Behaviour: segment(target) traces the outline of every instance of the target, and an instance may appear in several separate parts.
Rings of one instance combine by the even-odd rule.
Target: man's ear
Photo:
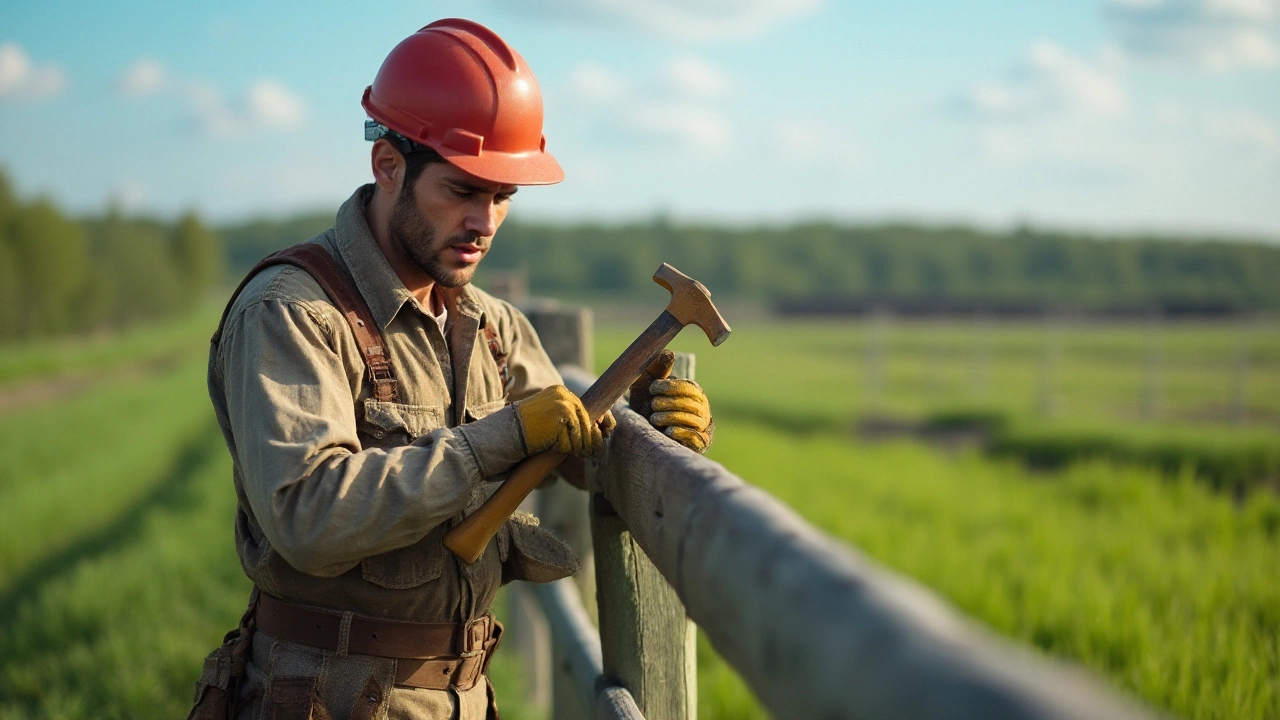
[[[386,138],[375,141],[371,151],[371,167],[374,179],[380,190],[391,197],[395,197],[398,193],[405,174],[406,164],[403,156]]]

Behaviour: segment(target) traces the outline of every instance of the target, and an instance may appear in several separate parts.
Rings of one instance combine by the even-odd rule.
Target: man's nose
[[[495,201],[486,199],[475,204],[467,216],[465,228],[468,231],[484,237],[492,236],[496,233],[500,221],[499,216],[500,209]]]

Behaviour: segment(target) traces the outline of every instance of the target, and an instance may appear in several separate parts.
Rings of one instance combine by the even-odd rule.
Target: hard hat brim
[[[470,174],[490,182],[513,185],[547,185],[559,183],[564,179],[564,171],[554,157],[546,152],[507,153],[496,151],[484,151],[478,156],[430,144],[448,162]]]

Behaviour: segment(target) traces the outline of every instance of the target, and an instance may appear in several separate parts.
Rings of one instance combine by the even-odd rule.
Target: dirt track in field
[[[124,363],[103,369],[46,375],[20,380],[0,387],[0,415],[8,415],[39,404],[64,401],[84,394],[101,385],[116,382],[139,379],[148,375],[166,372],[178,364],[185,353],[174,352],[155,357]]]

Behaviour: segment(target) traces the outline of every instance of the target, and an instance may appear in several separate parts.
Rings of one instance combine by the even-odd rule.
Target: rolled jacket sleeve
[[[497,413],[479,422],[492,426],[465,432],[458,428],[438,428],[403,446],[388,449],[362,448],[357,429],[350,371],[364,368],[359,357],[344,357],[352,348],[336,340],[334,323],[342,320],[319,304],[266,298],[255,300],[227,322],[218,349],[218,361],[245,494],[264,535],[285,560],[304,573],[333,577],[357,565],[363,558],[412,544],[436,525],[463,509],[485,472],[471,443],[510,444],[515,413]]]

